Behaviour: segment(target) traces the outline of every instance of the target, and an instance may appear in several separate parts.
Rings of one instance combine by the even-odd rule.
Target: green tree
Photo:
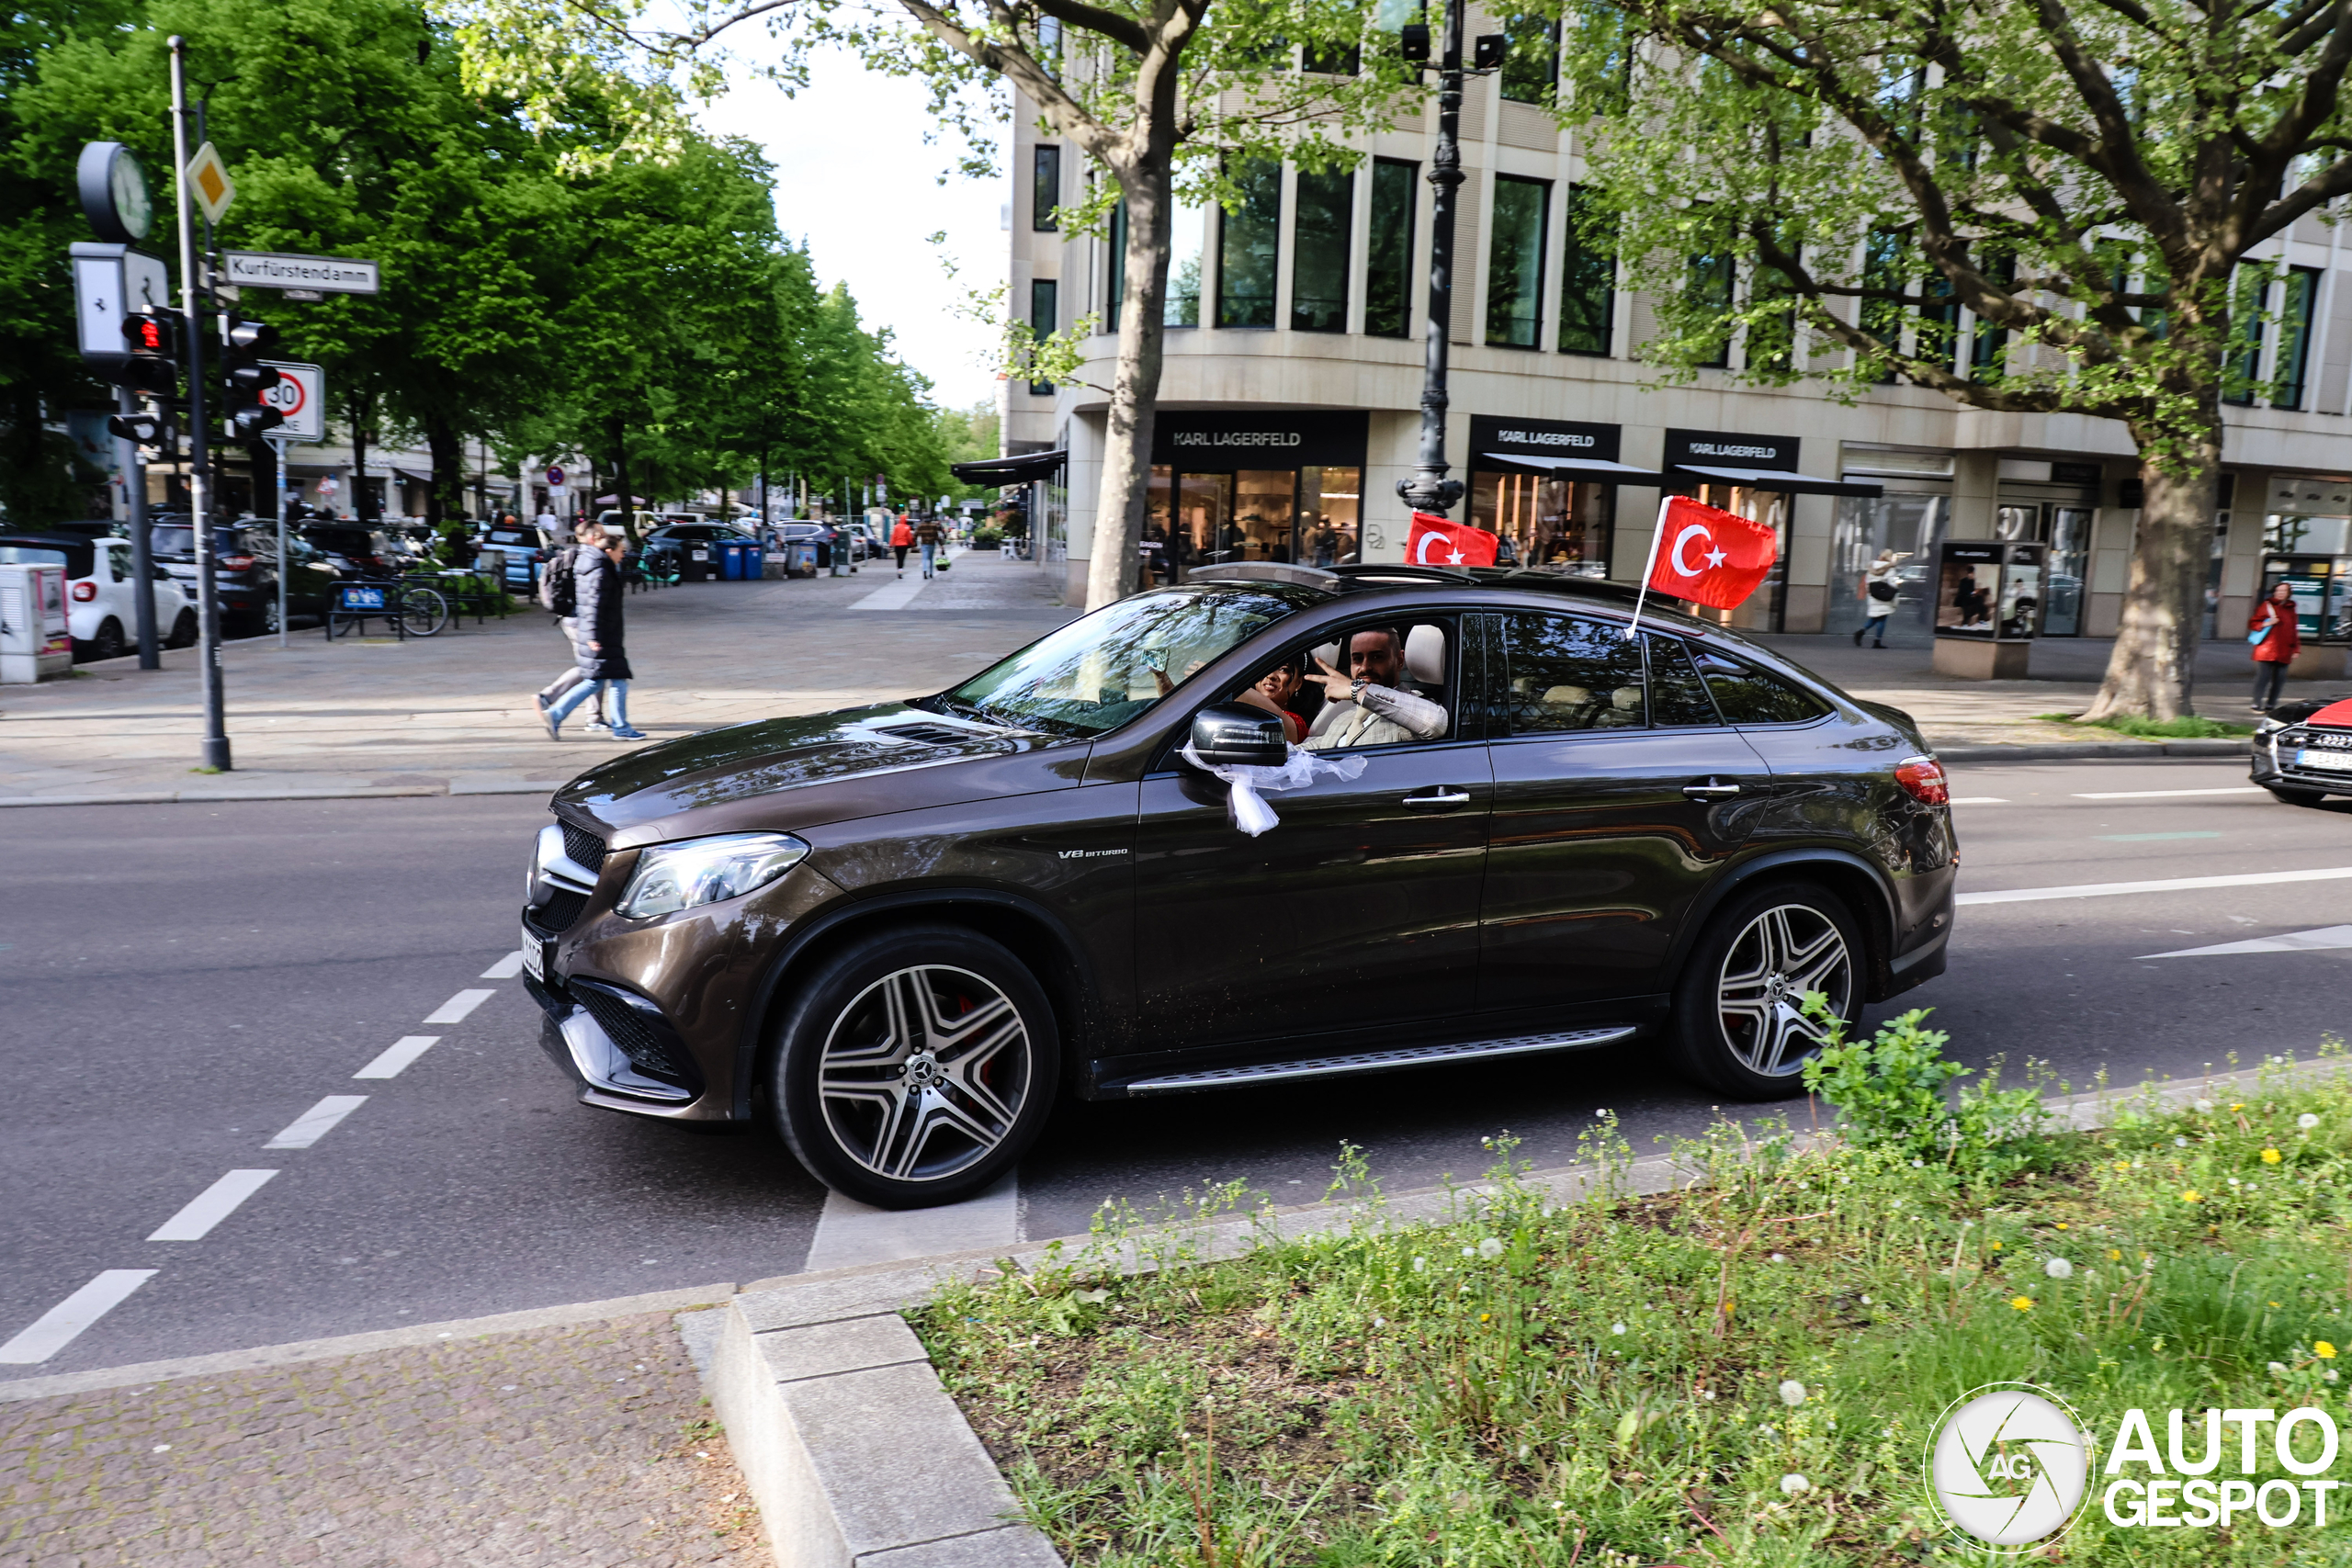
[[[1673,377],[1732,358],[1734,374],[1769,384],[1817,375],[1845,399],[1897,376],[1971,407],[2006,412],[2087,414],[2120,421],[2139,447],[2144,501],[2113,658],[2088,716],[2188,713],[2228,398],[2256,392],[2245,364],[2260,324],[2263,265],[2252,253],[2352,189],[2342,82],[2352,59],[2352,11],[2337,5],[2245,6],[2230,0],[1791,0],[1758,9],[1681,0],[1622,0],[1569,10],[1567,118],[1583,126],[1594,201],[1590,240],[1616,248],[1661,324],[1642,353]],[[1731,299],[1705,283],[1724,274],[1698,259],[1732,262],[1742,282]],[[1979,324],[1964,343],[1956,332],[1961,307]]]

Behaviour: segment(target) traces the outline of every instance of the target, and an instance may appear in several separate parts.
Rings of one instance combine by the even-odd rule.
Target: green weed
[[[2049,713],[2034,716],[2049,722],[2105,728],[2126,736],[2143,739],[2217,739],[2245,736],[2252,733],[2253,726],[2196,716],[2186,716],[2160,721],[2132,716],[2116,716],[2095,720],[2083,719],[2075,715]]]

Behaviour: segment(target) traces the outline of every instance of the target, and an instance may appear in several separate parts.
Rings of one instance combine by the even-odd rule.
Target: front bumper
[[[707,1119],[710,1113],[696,1107],[707,1097],[702,1074],[668,1020],[650,998],[594,982],[543,981],[525,976],[526,987],[542,1010],[541,1048],[577,1084],[582,1103],[664,1119]]]
[[[2267,788],[2320,794],[2352,795],[2352,772],[2313,769],[2301,765],[2297,756],[2301,750],[2341,751],[2352,757],[2352,748],[2308,745],[2310,739],[2289,728],[2256,736],[2251,750],[2250,776],[2252,782]]]

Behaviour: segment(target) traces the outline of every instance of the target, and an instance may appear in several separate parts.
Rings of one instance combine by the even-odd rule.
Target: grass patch
[[[2170,739],[2233,738],[2253,734],[2253,725],[2187,715],[2168,720],[2157,721],[2128,715],[2087,721],[2061,712],[2034,716],[2040,720],[2085,728],[2100,728],[2132,738]]]
[[[1496,1140],[1495,1184],[1441,1224],[1385,1221],[1351,1151],[1334,1191],[1374,1200],[1351,1229],[1291,1242],[1272,1235],[1242,1258],[1123,1277],[1095,1247],[1027,1274],[954,1288],[910,1317],[1035,1521],[1074,1564],[1113,1568],[1404,1565],[1883,1564],[1976,1561],[1939,1526],[1922,1479],[1922,1447],[1949,1401],[1985,1382],[2021,1379],[2052,1386],[2105,1438],[2128,1407],[2166,1408],[2322,1406],[2346,1417],[2332,1347],[2352,1344],[2352,1080],[2342,1071],[2299,1088],[2268,1068],[2258,1091],[2172,1113],[2138,1100],[2098,1134],[1980,1125],[1937,1110],[1943,1157],[1890,1139],[1868,1147],[1724,1127],[1677,1152],[1704,1185],[1639,1198],[1602,1181],[1589,1199],[1562,1203],[1524,1180],[1507,1138]],[[2053,1555],[2086,1563],[2302,1563],[2352,1559],[2341,1529],[2116,1529],[2101,1517],[2093,1495]],[[1621,1171],[1629,1153],[1606,1117],[1588,1143],[1597,1169]],[[1202,1213],[1233,1212],[1241,1195],[1230,1189],[1200,1200]],[[2256,1480],[2279,1476],[2266,1427]]]

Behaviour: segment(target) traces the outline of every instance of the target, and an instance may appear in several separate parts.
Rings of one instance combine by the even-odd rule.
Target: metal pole
[[[276,479],[277,487],[276,513],[277,535],[277,592],[279,648],[283,650],[288,647],[288,575],[290,563],[288,540],[288,443],[274,434],[267,437],[277,459]]]
[[[198,303],[198,273],[187,171],[189,156],[185,75],[186,39],[176,34],[169,38],[175,163],[175,178],[187,380],[190,509],[197,558],[204,734],[201,744],[202,766],[221,773],[232,770],[231,746],[225,732],[225,700],[214,543],[210,528],[209,457],[202,333]]]
[[[1442,515],[1462,497],[1464,485],[1446,477],[1445,424],[1448,409],[1448,337],[1451,328],[1455,191],[1464,182],[1459,161],[1458,132],[1463,86],[1464,0],[1449,0],[1446,9],[1440,66],[1438,139],[1428,180],[1432,188],[1430,268],[1419,460],[1413,479],[1397,482],[1397,494],[1415,509]]]
[[[133,571],[139,590],[134,600],[139,668],[151,671],[161,668],[153,590],[154,573],[146,513],[145,478],[138,442],[118,437],[118,463],[125,482],[127,519],[133,547]],[[125,387],[118,391],[118,412],[127,418],[139,412],[139,397]]]

